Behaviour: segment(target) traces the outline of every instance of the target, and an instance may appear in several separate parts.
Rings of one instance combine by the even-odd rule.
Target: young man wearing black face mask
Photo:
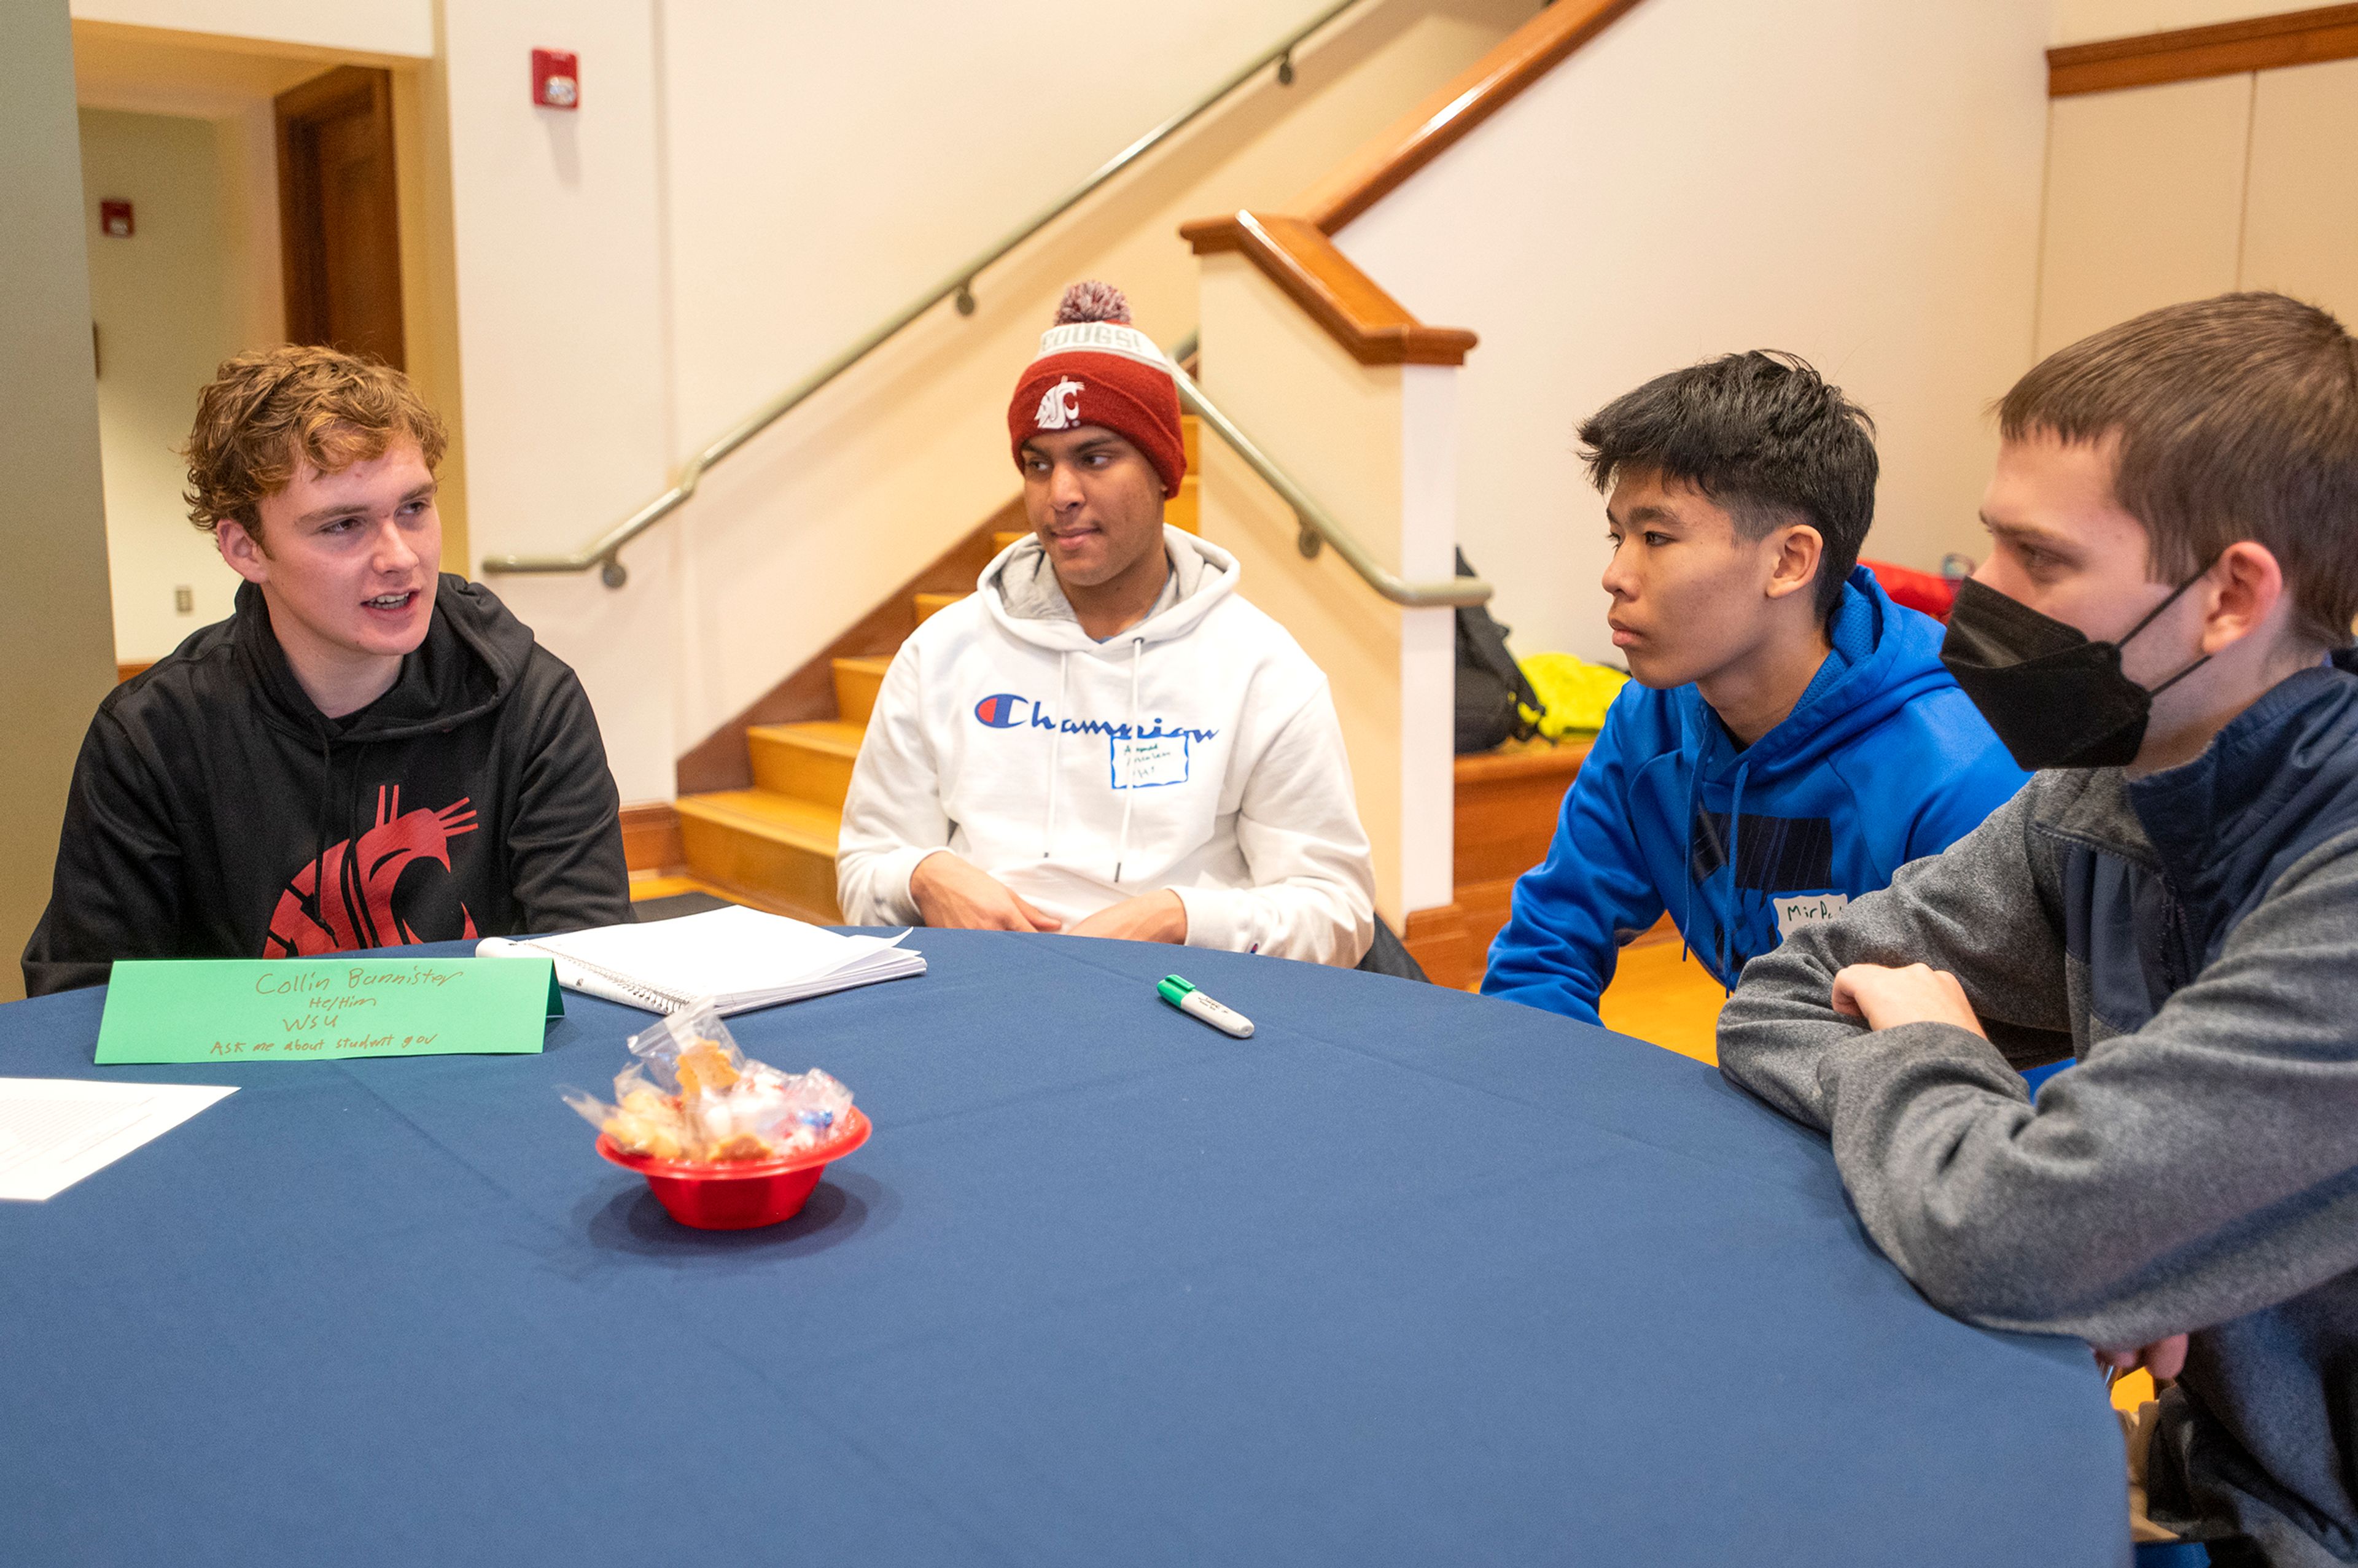
[[[2252,293],[2160,309],[2065,349],[2032,370],[2001,405],[2002,449],[1983,507],[1994,553],[1957,600],[1942,656],[2023,765],[2045,770],[1975,832],[1751,965],[1719,1024],[1723,1071],[1785,1113],[1825,1130],[1865,1227],[1932,1302],[1978,1324],[2085,1337],[2110,1367],[2148,1366],[2169,1387],[2144,1432],[2151,1519],[2210,1545],[2212,1563],[2320,1564],[2358,1562],[2358,344],[2331,316],[2279,296]],[[2032,1099],[2012,1068],[2076,1054]]]

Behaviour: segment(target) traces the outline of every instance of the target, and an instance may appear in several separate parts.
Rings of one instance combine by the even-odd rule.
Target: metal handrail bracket
[[[979,276],[1129,167],[1274,63],[1280,85],[1290,86],[1294,78],[1293,55],[1313,36],[1365,0],[1338,0],[1279,44],[1265,51],[1209,93],[1143,135],[1015,231],[953,272],[934,288],[813,373],[758,409],[687,460],[672,487],[582,548],[568,556],[504,556],[485,557],[481,569],[495,573],[573,573],[597,567],[608,588],[622,587],[629,575],[618,557],[621,549],[692,497],[703,474],[943,300],[954,299],[962,316],[974,310],[973,284]]]

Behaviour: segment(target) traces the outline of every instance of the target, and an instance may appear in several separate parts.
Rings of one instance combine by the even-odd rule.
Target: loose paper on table
[[[49,1079],[0,1078],[0,1200],[42,1201],[109,1164],[233,1092],[234,1087]]]
[[[326,1059],[362,1056],[540,1053],[546,1019],[564,1011],[548,958],[335,958],[314,959],[118,960],[113,966],[94,1060],[99,1064]]]

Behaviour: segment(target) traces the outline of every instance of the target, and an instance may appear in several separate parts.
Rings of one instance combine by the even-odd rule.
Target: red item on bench
[[[1862,559],[1860,563],[1871,571],[1888,597],[1898,603],[1920,611],[1946,622],[1956,594],[1956,582],[1942,575],[1884,562]]]

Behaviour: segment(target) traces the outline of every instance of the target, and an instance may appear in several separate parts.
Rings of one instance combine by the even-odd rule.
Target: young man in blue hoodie
[[[1798,927],[1832,918],[1852,897],[1884,887],[1903,862],[1944,849],[2010,797],[2026,779],[1940,662],[1941,625],[1891,601],[1856,560],[1871,520],[1877,461],[1867,416],[1797,357],[1751,351],[1666,374],[1607,405],[1578,430],[1592,480],[1607,495],[1609,627],[1632,672],[1566,799],[1547,860],[1516,883],[1509,923],[1493,944],[1482,991],[1595,1023],[1621,946],[1670,913],[1690,947],[1725,986]]]

